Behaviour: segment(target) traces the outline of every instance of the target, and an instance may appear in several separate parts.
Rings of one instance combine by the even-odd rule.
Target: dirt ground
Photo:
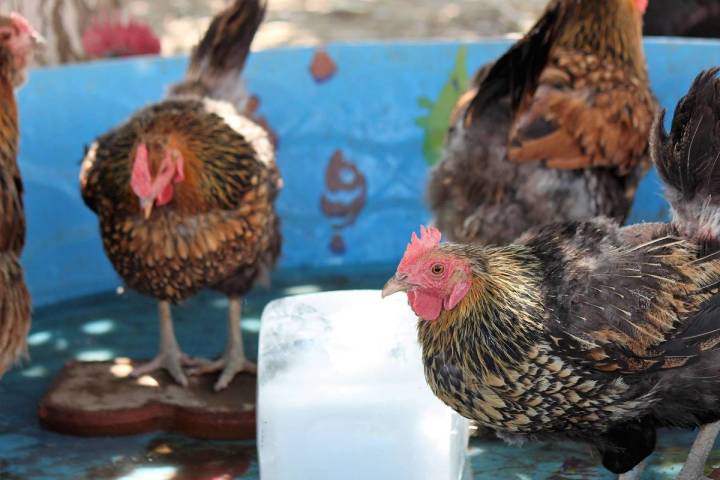
[[[420,39],[435,38],[468,39],[522,32],[527,29],[542,10],[548,0],[286,0],[269,0],[269,14],[255,41],[254,50],[287,45],[314,45],[336,41],[351,41],[381,39]],[[227,0],[127,0],[126,5],[130,14],[152,25],[157,34],[161,36],[164,54],[187,53],[208,24],[212,15],[226,4]]]

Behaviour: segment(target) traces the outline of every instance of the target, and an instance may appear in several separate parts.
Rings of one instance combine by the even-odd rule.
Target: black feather
[[[702,343],[720,336],[720,295],[715,295],[701,305],[696,313],[686,321],[687,327],[684,331],[675,338],[662,344],[661,348],[664,355],[677,357],[686,356],[696,356],[703,352]],[[714,348],[720,348],[719,344]]]
[[[638,420],[615,426],[602,436],[603,442],[599,442],[599,450],[602,456],[603,467],[616,474],[620,474],[628,472],[654,451],[656,440],[656,429],[649,418],[644,417]]]
[[[561,28],[562,21],[565,15],[565,9],[562,2],[556,1],[548,6],[547,10],[525,37],[516,43],[485,72],[475,78],[479,81],[478,92],[471,102],[466,112],[466,118],[470,119],[480,114],[490,104],[506,96],[510,96],[513,111],[517,108],[526,92],[534,90],[536,86],[540,75],[547,63],[551,47]]]
[[[266,13],[266,3],[262,0],[238,0],[224,12],[214,18],[205,35],[192,53],[191,69],[198,69],[207,68],[210,74],[217,74],[232,69],[238,71],[242,70],[247,59],[252,41]]]
[[[248,56],[253,39],[264,18],[267,6],[265,0],[235,0],[229,7],[214,18],[200,42],[193,50],[185,81],[173,87],[170,92],[177,95],[188,94],[217,97],[217,90],[222,89],[224,81],[230,78],[234,81],[241,74]]]
[[[670,135],[666,133],[663,126],[664,112],[659,114],[651,136],[651,145],[653,156],[658,172],[665,183],[679,194],[684,201],[691,200],[699,196],[706,197],[720,194],[720,80],[717,76],[720,68],[716,67],[698,75],[687,94],[679,102],[674,115]]]

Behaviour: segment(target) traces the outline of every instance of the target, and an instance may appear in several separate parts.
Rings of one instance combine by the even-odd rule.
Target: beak
[[[154,202],[154,198],[143,198],[140,202],[141,208],[143,211],[145,219],[149,218],[151,214]]]
[[[382,298],[384,298],[398,292],[405,291],[409,290],[413,285],[406,281],[408,275],[400,273],[396,273],[393,277],[388,280],[384,286],[382,292]]]
[[[31,36],[33,48],[38,49],[44,49],[46,45],[46,41],[45,41],[44,37],[37,32],[33,32]]]
[[[15,12],[10,12],[10,18],[19,33],[27,35],[31,40],[29,47],[34,48],[40,47],[45,45],[45,40],[27,21],[24,17]]]

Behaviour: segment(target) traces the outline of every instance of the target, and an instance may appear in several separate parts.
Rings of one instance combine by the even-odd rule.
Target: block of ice
[[[258,368],[258,446],[262,480],[459,480],[462,476],[468,437],[468,423],[435,397],[425,382],[417,336],[417,321],[402,294],[382,300],[379,289],[317,293],[284,298],[270,303],[262,314]]]

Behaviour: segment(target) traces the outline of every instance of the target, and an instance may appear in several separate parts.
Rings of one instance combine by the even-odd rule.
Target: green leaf
[[[424,96],[417,98],[417,104],[422,108],[426,108],[429,110],[433,109],[434,104],[431,99],[425,96]]]
[[[432,166],[438,161],[448,128],[451,114],[461,95],[467,90],[469,83],[469,77],[466,64],[467,52],[467,47],[460,47],[457,52],[455,65],[434,103],[425,96],[417,98],[418,105],[429,110],[429,114],[416,119],[416,124],[425,130],[425,137],[423,145],[423,153],[428,164]]]

